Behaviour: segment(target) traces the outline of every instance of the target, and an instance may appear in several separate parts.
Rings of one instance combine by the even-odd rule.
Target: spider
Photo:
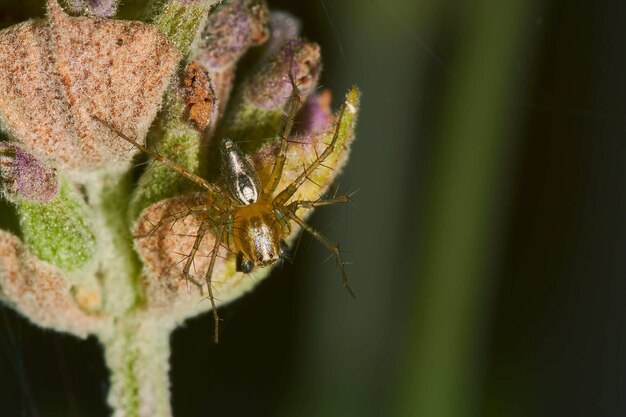
[[[261,184],[258,174],[234,141],[224,138],[219,146],[221,181],[210,182],[125,135],[107,122],[94,115],[94,118],[147,155],[174,170],[206,191],[206,198],[202,204],[171,215],[164,218],[154,225],[153,232],[164,225],[184,218],[192,213],[202,217],[191,252],[186,258],[182,273],[187,280],[202,289],[203,285],[194,278],[190,273],[196,254],[205,235],[210,231],[215,235],[215,242],[211,252],[205,279],[214,319],[214,341],[218,343],[220,318],[216,306],[211,281],[219,247],[224,243],[236,256],[236,268],[237,272],[250,273],[257,267],[269,267],[285,256],[288,249],[285,240],[291,233],[291,221],[313,236],[333,253],[342,276],[343,285],[351,296],[356,296],[349,284],[344,262],[338,245],[332,242],[309,225],[295,213],[299,210],[349,202],[349,196],[336,196],[327,199],[307,200],[293,199],[295,193],[308,178],[334,151],[346,105],[340,108],[332,138],[323,151],[313,162],[306,166],[296,179],[276,194],[286,160],[287,151],[296,116],[302,105],[301,95],[294,79],[290,77],[292,90],[287,102],[280,133],[275,137],[280,143],[271,172],[265,184]]]

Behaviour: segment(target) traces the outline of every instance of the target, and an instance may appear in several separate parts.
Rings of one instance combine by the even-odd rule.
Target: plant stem
[[[104,334],[100,334],[100,339],[104,347],[106,363],[111,373],[110,377],[111,385],[108,397],[109,404],[113,409],[112,417],[171,417],[169,381],[169,362],[170,352],[169,339],[171,328],[153,320],[131,320],[129,321],[120,321]]]
[[[128,181],[106,181],[102,180],[101,199],[96,206],[101,215],[101,225],[110,237],[104,246],[109,246],[111,258],[104,267],[106,294],[110,296],[106,303],[106,309],[114,317],[109,326],[98,334],[105,351],[105,359],[111,374],[110,378],[111,384],[108,401],[113,410],[113,417],[170,417],[169,362],[170,353],[169,338],[173,326],[144,316],[139,308],[142,298],[137,283],[139,272],[133,259],[132,237],[128,234],[128,206],[119,202],[129,200],[130,190]],[[184,57],[188,55],[197,36],[207,18],[210,9],[218,0],[185,1],[169,0],[155,19],[155,24],[174,42]],[[177,94],[170,89],[166,103],[166,119],[179,121],[184,107]],[[176,138],[181,137],[178,123],[171,129],[171,123],[166,125],[165,133]],[[183,129],[193,144],[197,144],[200,135],[190,129]],[[113,266],[115,262],[122,263],[121,268]],[[126,300],[118,303],[118,299]]]
[[[173,327],[144,317],[140,308],[142,304],[142,295],[137,284],[140,269],[133,247],[132,238],[128,224],[128,199],[133,186],[131,175],[104,174],[96,177],[88,185],[90,200],[99,237],[99,251],[102,261],[100,267],[105,298],[103,309],[113,318],[98,334],[104,349],[106,363],[111,373],[111,384],[108,401],[113,410],[113,417],[171,417],[169,399],[169,336]]]

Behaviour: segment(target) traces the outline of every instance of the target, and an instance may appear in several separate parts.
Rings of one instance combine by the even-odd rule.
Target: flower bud
[[[297,121],[298,131],[302,136],[306,136],[315,135],[326,131],[331,127],[334,118],[331,110],[332,98],[332,94],[330,90],[325,89],[318,94],[312,94],[305,103],[301,111]]]
[[[78,14],[90,15],[100,17],[108,17],[112,16],[116,13],[118,0],[67,0],[67,8],[72,12]]]
[[[277,12],[271,12],[269,22],[271,33],[270,39],[264,48],[265,50],[265,56],[273,56],[287,41],[298,38],[300,36],[301,28],[301,21],[289,13],[280,11]]]
[[[250,47],[264,43],[269,38],[268,18],[269,12],[265,3],[259,0],[232,0],[221,3],[210,15],[193,58],[200,67],[207,70],[220,103],[220,113],[225,109],[234,79],[237,61],[247,52]]]
[[[265,3],[257,0],[231,0],[223,3],[210,15],[205,29],[202,33],[195,59],[211,70],[223,70],[234,65],[251,46],[260,44],[266,41],[269,36],[269,31],[267,25],[269,14]]]
[[[307,42],[302,39],[295,39],[289,41],[282,46],[275,56],[268,61],[251,77],[247,80],[244,88],[243,97],[244,102],[258,108],[267,109],[283,108],[292,91],[291,76],[302,95],[306,95],[316,86],[321,69],[320,47],[315,43]]]
[[[4,182],[5,192],[10,197],[16,195],[22,198],[37,202],[45,203],[51,201],[56,195],[58,191],[58,178],[55,170],[47,166],[32,155],[24,150],[17,144],[4,142],[0,142],[0,169]]]

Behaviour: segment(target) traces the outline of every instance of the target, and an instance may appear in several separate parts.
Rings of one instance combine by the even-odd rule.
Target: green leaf
[[[157,161],[152,161],[151,165],[141,177],[130,206],[130,215],[133,220],[137,218],[143,209],[161,200],[181,194],[193,188],[194,184],[169,167],[162,164]],[[198,167],[200,137],[198,132],[181,122],[168,124],[165,128],[157,150],[160,155],[177,163],[190,172],[196,172]]]
[[[162,8],[159,15],[154,19],[154,23],[178,48],[184,56],[188,55],[197,36],[204,26],[210,10],[214,5],[218,4],[220,0],[187,1],[175,0],[170,0],[165,3]]]
[[[94,255],[95,241],[95,236],[88,210],[84,201],[76,190],[65,179],[61,178],[57,196],[51,201],[47,203],[41,203],[20,199],[16,202],[20,225],[25,244],[34,255],[67,271],[75,270],[85,264]]]

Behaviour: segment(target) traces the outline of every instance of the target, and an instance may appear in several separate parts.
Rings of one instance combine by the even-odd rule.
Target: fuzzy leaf
[[[120,169],[120,161],[129,161],[128,145],[115,134],[92,117],[98,117],[131,137],[142,140],[158,110],[166,87],[179,60],[179,52],[155,27],[144,23],[112,20],[90,17],[70,17],[62,10],[56,0],[48,0],[48,19],[28,21],[0,31],[0,121],[3,129],[38,157],[46,157],[71,173],[89,171],[105,166]]]
[[[0,294],[2,301],[13,307],[39,326],[72,333],[83,338],[99,329],[103,321],[101,317],[89,314],[75,301],[71,294],[70,285],[59,269],[36,258],[26,250],[18,238],[7,232],[0,231]]]
[[[58,194],[50,202],[44,203],[35,202],[24,199],[17,199],[17,206],[20,225],[25,244],[31,252],[39,258],[67,271],[74,270],[82,266],[93,256],[95,248],[95,236],[90,219],[89,211],[78,193],[63,177],[60,181]]]
[[[133,220],[137,218],[143,209],[154,203],[163,199],[181,194],[193,188],[194,184],[170,168],[157,161],[153,161],[149,168],[144,172],[134,193],[130,208],[130,218]],[[200,135],[197,131],[182,121],[177,123],[168,124],[163,132],[163,136],[158,147],[159,154],[177,163],[190,172],[195,172],[198,166]]]
[[[205,23],[211,8],[220,2],[220,0],[168,0],[161,10],[160,14],[154,19],[154,23],[177,47],[183,56],[187,56]]]

